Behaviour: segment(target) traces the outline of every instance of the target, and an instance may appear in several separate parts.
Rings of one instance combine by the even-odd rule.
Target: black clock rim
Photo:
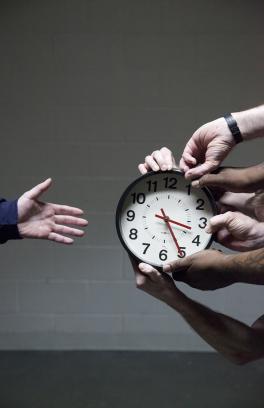
[[[144,260],[136,256],[129,248],[123,238],[120,227],[120,216],[123,205],[128,193],[133,187],[135,185],[142,180],[149,177],[154,175],[168,173],[172,174],[176,174],[184,176],[183,172],[176,170],[166,170],[164,171],[161,170],[157,171],[151,171],[145,174],[140,176],[131,182],[124,191],[121,196],[117,205],[115,217],[115,222],[117,234],[120,241],[123,247],[126,251],[130,257],[137,261],[146,263]],[[209,188],[203,187],[200,189],[203,190],[207,196],[211,204],[213,211],[213,215],[217,215],[218,211],[213,195]],[[203,250],[210,248],[214,239],[214,235],[212,235],[207,245]],[[158,268],[162,268],[162,265],[160,264],[151,263],[152,266]]]

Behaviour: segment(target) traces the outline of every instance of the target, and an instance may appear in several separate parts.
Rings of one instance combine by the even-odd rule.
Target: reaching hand
[[[47,179],[22,195],[18,200],[18,229],[21,236],[25,238],[33,238],[46,239],[65,244],[71,244],[74,240],[66,236],[64,234],[80,237],[84,235],[84,231],[71,227],[73,226],[84,227],[89,223],[84,219],[78,217],[84,213],[81,209],[58,204],[47,203],[39,201],[41,195],[48,190],[52,183],[52,179]],[[67,226],[61,224],[71,225]]]
[[[217,215],[211,218],[208,226],[205,230],[209,233],[217,233],[216,237],[218,242],[230,249],[240,251],[247,251],[263,247],[264,243],[264,224],[239,212],[228,211],[223,214]]]
[[[252,206],[252,200],[255,196],[255,194],[251,193],[241,193],[225,192],[218,198],[217,202],[217,206],[218,208],[220,213],[224,213],[228,211],[236,212],[237,211],[241,213],[245,214],[251,217],[256,218],[255,209],[253,204]]]
[[[199,179],[192,182],[192,187],[209,187],[213,193],[218,202],[220,211],[223,212],[230,210],[235,211],[239,211],[256,218],[260,221],[264,221],[264,166],[263,163],[258,165],[246,168],[232,168],[226,167],[220,168],[217,174],[206,174]]]
[[[205,250],[194,254],[185,258],[174,261],[168,264],[163,267],[164,272],[173,273],[173,278],[177,281],[181,281],[196,289],[205,290],[213,290],[225,287],[236,282],[231,272],[228,267],[228,262],[229,256],[215,250]]]
[[[145,174],[150,171],[156,171],[163,170],[161,171],[171,170],[177,167],[175,161],[174,157],[172,153],[168,148],[164,147],[159,150],[154,151],[151,155],[146,156],[145,161],[143,164],[139,164],[138,168],[141,174]]]
[[[207,174],[203,176],[198,180],[193,181],[192,184],[193,187],[208,187],[220,189],[226,191],[241,193],[253,193],[262,188],[264,188],[264,164],[254,166],[245,168],[238,168],[226,167],[220,168],[217,174]]]
[[[144,263],[139,264],[131,258],[131,262],[135,273],[136,281],[136,285],[138,289],[140,289],[154,297],[162,301],[167,302],[177,294],[177,289],[173,280],[170,276],[165,273],[158,272],[154,267]]]
[[[219,118],[200,127],[192,136],[188,142],[183,152],[180,162],[180,169],[185,173],[185,177],[189,179],[199,178],[205,174],[211,172],[217,168],[235,145],[235,142],[224,118]]]

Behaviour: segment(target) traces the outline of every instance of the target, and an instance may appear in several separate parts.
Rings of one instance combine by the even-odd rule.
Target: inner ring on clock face
[[[142,219],[144,228],[151,239],[152,239],[154,230],[156,234],[155,238],[163,244],[167,242],[171,242],[172,238],[167,226],[166,221],[177,219],[182,221],[182,223],[186,225],[191,226],[192,220],[190,209],[186,208],[184,201],[174,194],[168,194],[167,192],[159,193],[158,200],[155,196],[150,200],[148,200],[148,204],[143,211]],[[172,223],[171,226],[173,230],[174,230],[178,237],[182,237],[187,234],[190,234],[190,231],[183,227]],[[162,216],[161,208],[166,208],[169,198],[171,201],[171,205],[173,205],[173,210],[166,211],[166,216],[164,220],[155,216],[157,215]]]

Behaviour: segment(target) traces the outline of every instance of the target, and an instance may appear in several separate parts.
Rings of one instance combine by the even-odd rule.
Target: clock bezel
[[[116,209],[115,222],[117,234],[120,241],[122,245],[130,257],[137,261],[141,262],[145,262],[143,259],[135,255],[130,249],[127,245],[124,239],[122,234],[120,225],[123,205],[129,193],[133,187],[144,179],[158,174],[176,174],[184,177],[183,173],[178,170],[168,170],[164,171],[158,170],[160,171],[151,171],[145,174],[140,176],[127,186],[120,198]],[[218,213],[216,203],[214,199],[213,195],[209,188],[203,187],[200,189],[203,190],[207,196],[212,207],[213,213],[215,216]],[[210,248],[214,239],[214,235],[212,234],[210,239],[207,245],[203,250]],[[152,266],[158,268],[162,268],[162,265],[160,264],[151,263]]]

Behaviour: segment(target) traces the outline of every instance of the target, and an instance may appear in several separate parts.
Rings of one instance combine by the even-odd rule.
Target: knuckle
[[[204,124],[195,131],[189,141],[199,139],[202,135],[206,129],[206,124]]]
[[[169,153],[167,152],[171,153],[171,150],[164,146],[159,150],[162,152],[164,152]]]
[[[214,168],[218,167],[219,163],[219,160],[215,159],[211,159],[207,161],[212,165],[210,166],[213,166]]]
[[[227,223],[231,223],[235,220],[236,220],[237,217],[236,217],[235,213],[229,210],[230,211],[227,211],[224,215],[225,218]]]

